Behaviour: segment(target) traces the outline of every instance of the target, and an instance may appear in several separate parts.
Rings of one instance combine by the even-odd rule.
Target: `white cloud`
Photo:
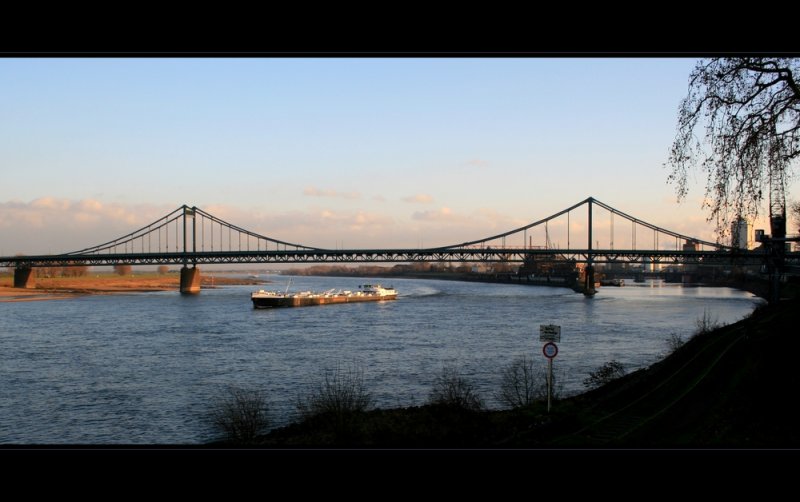
[[[333,247],[346,240],[351,247],[381,247],[386,236],[393,236],[395,225],[393,218],[383,214],[361,210],[355,211],[342,211],[325,207],[313,207],[306,210],[296,210],[281,212],[266,212],[258,210],[247,210],[230,206],[210,206],[204,210],[233,224],[262,235],[276,239],[314,247]]]
[[[436,210],[417,211],[412,214],[412,219],[419,221],[451,221],[462,220],[466,217],[457,214],[447,207],[442,207]]]
[[[307,196],[316,197],[335,197],[347,199],[361,199],[361,194],[357,192],[338,192],[334,190],[326,189],[321,189],[311,186],[313,187],[308,187],[303,190],[303,195]]]
[[[58,199],[51,197],[46,197],[42,198],[36,199],[28,205],[32,208],[46,210],[63,211],[68,210],[71,205],[70,201],[63,199]]]
[[[20,253],[31,254],[68,252],[105,242],[128,233],[152,222],[176,208],[162,205],[125,205],[113,203],[104,203],[93,199],[73,200],[50,197],[42,197],[26,203],[17,201],[0,202],[0,230],[6,237],[0,244],[0,254],[5,255]]]
[[[416,195],[404,197],[402,200],[409,203],[430,203],[434,201],[433,196],[426,194],[414,194]]]

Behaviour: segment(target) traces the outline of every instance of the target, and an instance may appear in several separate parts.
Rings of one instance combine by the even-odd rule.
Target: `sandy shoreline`
[[[101,276],[66,278],[37,278],[35,288],[23,289],[12,287],[12,278],[8,277],[0,278],[0,302],[9,302],[32,301],[67,299],[87,295],[135,293],[173,290],[177,292],[179,285],[179,277],[173,273],[163,276],[156,275],[136,276]],[[201,287],[204,289],[227,285],[261,285],[264,281],[214,276],[202,276]]]
[[[46,300],[53,300],[73,298],[81,295],[78,293],[49,291],[34,289],[27,289],[27,290],[5,287],[0,287],[0,303],[5,302],[37,301]]]

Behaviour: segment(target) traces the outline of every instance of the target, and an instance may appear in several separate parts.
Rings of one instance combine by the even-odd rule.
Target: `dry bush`
[[[340,416],[352,413],[365,411],[372,405],[373,399],[371,394],[365,386],[362,366],[354,362],[344,367],[339,365],[334,369],[325,369],[319,381],[312,385],[308,394],[298,399],[297,408],[303,418],[308,418],[323,414],[329,414]]]
[[[434,384],[429,396],[429,403],[434,404],[453,406],[475,411],[482,410],[484,406],[483,402],[476,392],[473,385],[460,375],[458,369],[452,366],[444,366],[440,375],[434,380]]]
[[[722,325],[719,321],[717,316],[710,313],[708,309],[704,308],[704,312],[702,317],[698,318],[695,322],[697,329],[695,334],[699,335],[705,334],[720,328]]]
[[[622,363],[615,360],[607,362],[593,372],[589,372],[589,377],[583,381],[584,386],[588,388],[594,388],[599,387],[608,383],[625,375],[626,371]]]
[[[214,403],[210,414],[211,422],[215,429],[224,434],[226,440],[241,444],[251,443],[260,434],[266,431],[269,424],[266,397],[263,391],[252,389],[248,389],[234,386],[230,386],[225,391]]]
[[[686,340],[680,335],[676,333],[672,333],[665,341],[667,346],[668,354],[672,354],[686,343]]]

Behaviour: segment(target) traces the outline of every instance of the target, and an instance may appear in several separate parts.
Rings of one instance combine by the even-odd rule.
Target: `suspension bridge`
[[[276,263],[457,262],[520,263],[536,259],[580,263],[584,266],[587,289],[594,287],[594,263],[623,263],[730,266],[760,265],[770,258],[766,247],[753,250],[741,249],[688,236],[645,222],[590,197],[561,211],[529,224],[492,236],[452,245],[427,248],[382,249],[329,249],[293,243],[256,233],[223,220],[199,208],[184,205],[144,227],[102,244],[67,253],[50,255],[0,257],[0,267],[14,268],[14,286],[24,288],[34,285],[33,269],[40,267],[139,265],[181,265],[181,292],[198,292],[200,285],[200,264]],[[797,264],[799,253],[786,252],[784,259]]]

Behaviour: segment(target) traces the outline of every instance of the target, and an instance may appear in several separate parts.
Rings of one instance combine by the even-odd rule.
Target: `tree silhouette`
[[[726,235],[732,221],[740,215],[756,218],[764,198],[772,187],[783,190],[783,181],[800,154],[800,58],[748,58],[716,58],[699,61],[691,73],[688,94],[680,104],[677,135],[671,148],[666,166],[671,167],[670,182],[675,184],[679,200],[684,199],[688,191],[687,174],[698,164],[707,175],[706,194],[703,206],[710,209],[709,221],[715,220],[720,236]],[[702,142],[695,134],[695,130],[705,128],[705,134]]]
[[[435,379],[429,395],[429,403],[439,405],[452,406],[474,411],[481,411],[484,407],[484,403],[477,393],[475,388],[471,383],[461,376],[459,370],[454,366],[444,366],[440,375]]]

